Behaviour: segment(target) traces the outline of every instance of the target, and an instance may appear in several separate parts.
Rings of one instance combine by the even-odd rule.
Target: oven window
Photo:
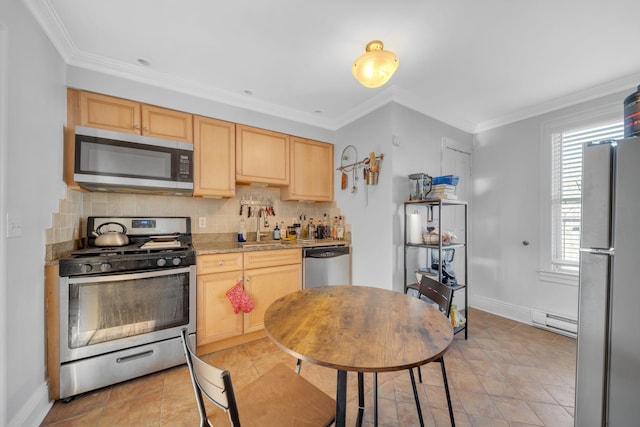
[[[69,348],[77,348],[188,324],[189,320],[189,272],[152,277],[108,282],[77,283],[69,285]]]

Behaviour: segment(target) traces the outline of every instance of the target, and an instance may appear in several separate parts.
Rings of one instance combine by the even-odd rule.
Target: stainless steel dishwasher
[[[346,246],[323,246],[303,249],[303,288],[311,288],[330,285],[351,284],[351,266],[350,247]]]

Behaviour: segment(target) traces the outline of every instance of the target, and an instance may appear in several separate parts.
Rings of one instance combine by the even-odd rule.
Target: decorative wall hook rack
[[[363,168],[365,183],[368,185],[374,185],[378,183],[379,171],[379,163],[383,160],[384,156],[383,154],[377,155],[372,151],[369,156],[359,161],[357,159],[358,157],[356,148],[352,145],[348,145],[343,151],[341,157],[341,166],[335,169],[342,172],[341,183],[341,189],[344,190],[347,188],[347,182],[348,178],[346,172],[352,172],[352,183],[351,192],[354,193],[357,191],[356,181],[358,180],[357,171],[358,168]]]
[[[371,164],[371,157],[367,157],[362,160],[347,164],[341,165],[340,167],[336,168],[336,170],[350,172],[353,167],[361,167],[364,165],[369,165]],[[383,160],[384,156],[383,152],[379,155],[374,157],[376,161],[376,164]],[[370,165],[369,170],[370,169],[372,169]],[[379,169],[379,165],[378,168],[376,169]]]

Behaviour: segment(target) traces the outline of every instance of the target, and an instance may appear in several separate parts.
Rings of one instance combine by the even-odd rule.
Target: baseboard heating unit
[[[539,327],[551,331],[575,338],[577,335],[577,320],[557,315],[535,310],[531,310],[531,319],[533,326]]]

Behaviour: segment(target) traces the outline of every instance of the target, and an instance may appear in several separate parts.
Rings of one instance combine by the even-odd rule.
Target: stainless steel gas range
[[[60,399],[67,399],[75,395],[181,364],[185,361],[180,339],[180,329],[187,328],[191,339],[195,340],[196,312],[196,281],[195,252],[192,247],[190,217],[89,217],[87,221],[87,247],[60,260],[59,300],[60,304]],[[97,238],[91,234],[96,228],[102,233],[124,233],[129,244],[122,246],[95,246]]]

